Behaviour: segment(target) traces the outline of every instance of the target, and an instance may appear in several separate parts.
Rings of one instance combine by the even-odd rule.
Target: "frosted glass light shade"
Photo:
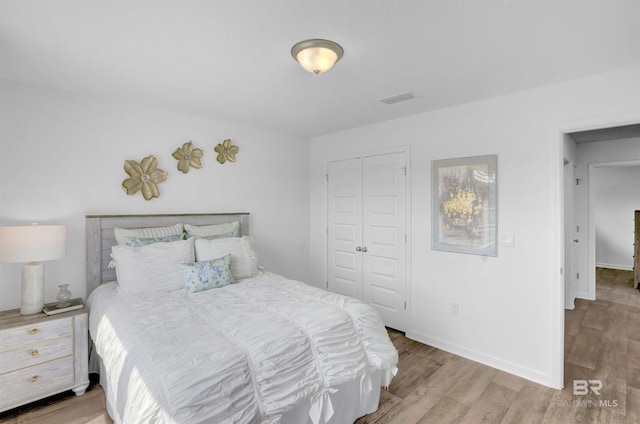
[[[0,226],[0,262],[22,263],[27,262],[34,262],[52,260],[63,258],[66,253],[66,226],[62,225],[31,225],[29,226]]]
[[[299,42],[292,47],[291,52],[293,57],[304,69],[317,75],[330,69],[343,55],[343,50],[341,46],[329,40],[316,39],[312,39]]]
[[[337,60],[337,54],[334,52],[328,49],[320,47],[308,48],[298,53],[296,59],[304,69],[317,74],[329,70]]]

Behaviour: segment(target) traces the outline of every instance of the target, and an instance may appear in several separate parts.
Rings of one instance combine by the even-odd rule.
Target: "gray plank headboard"
[[[154,215],[86,215],[87,265],[87,296],[102,283],[116,280],[115,269],[109,267],[111,249],[116,243],[114,232],[114,227],[127,228],[142,228],[167,226],[179,223],[197,225],[206,225],[240,221],[240,235],[249,235],[249,213],[220,213],[218,214],[176,214]]]

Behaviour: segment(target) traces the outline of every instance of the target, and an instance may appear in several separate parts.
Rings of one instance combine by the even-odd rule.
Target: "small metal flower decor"
[[[126,160],[124,166],[124,170],[131,177],[126,179],[122,183],[122,188],[129,196],[141,191],[145,200],[150,200],[160,195],[157,184],[165,181],[168,175],[166,171],[157,168],[157,159],[152,155],[146,157],[139,163],[132,160]]]
[[[185,173],[185,174],[189,172],[190,167],[196,168],[198,169],[203,167],[200,160],[203,156],[204,153],[202,149],[197,148],[193,148],[193,145],[191,141],[187,141],[189,142],[184,143],[182,147],[177,149],[173,152],[172,156],[179,161],[177,167],[181,172]]]
[[[222,143],[218,144],[214,149],[215,152],[218,153],[217,160],[220,164],[224,164],[226,160],[230,162],[235,162],[235,156],[239,151],[239,147],[232,144],[231,139],[227,139]]]

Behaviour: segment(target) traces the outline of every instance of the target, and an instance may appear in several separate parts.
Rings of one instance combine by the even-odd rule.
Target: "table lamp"
[[[66,225],[40,225],[34,224],[29,226],[0,226],[0,262],[17,263],[24,263],[22,268],[21,303],[20,312],[23,316],[41,312],[44,305],[44,265],[39,261],[45,261],[63,258],[66,252]]]

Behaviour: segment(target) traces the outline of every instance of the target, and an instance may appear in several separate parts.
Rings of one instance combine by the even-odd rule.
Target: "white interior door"
[[[362,253],[356,249],[361,246],[362,234],[362,159],[354,159],[328,163],[328,289],[334,292],[362,299]]]
[[[574,309],[574,302],[577,292],[577,281],[579,269],[578,262],[579,253],[577,250],[579,241],[575,217],[576,211],[575,204],[576,200],[575,191],[575,164],[571,161],[567,161],[564,166],[564,207],[565,211],[564,216],[565,237],[564,250],[564,275],[565,297],[565,309]]]
[[[367,157],[363,161],[363,299],[378,309],[386,325],[398,329],[404,329],[406,324],[407,243],[406,224],[406,170],[404,152],[384,155]]]
[[[362,299],[375,307],[380,313],[387,326],[401,330],[405,329],[408,321],[407,298],[408,275],[407,266],[407,187],[405,156],[404,152],[331,162],[328,165],[328,290]]]

